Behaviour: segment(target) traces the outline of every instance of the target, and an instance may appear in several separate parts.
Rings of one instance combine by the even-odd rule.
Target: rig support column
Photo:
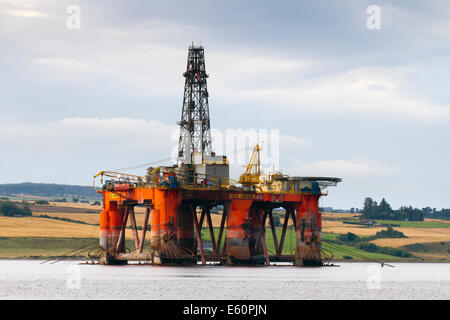
[[[233,200],[231,202],[231,206],[229,214],[227,214],[227,223],[225,243],[225,253],[229,258],[227,263],[231,264],[236,263],[249,263],[252,258],[249,245],[250,231],[250,223],[249,210],[254,200]]]
[[[186,202],[181,204],[178,211],[177,222],[177,246],[184,248],[189,251],[192,251],[195,245],[194,226],[192,216],[190,209],[189,203]]]
[[[103,212],[103,216],[101,220],[101,224],[103,224],[103,229],[101,225],[101,233],[103,230],[103,236],[105,229],[105,223],[107,226],[108,234],[107,238],[106,247],[102,252],[100,258],[100,264],[126,264],[126,261],[119,261],[114,258],[116,253],[117,244],[122,224],[122,221],[124,213],[124,207],[119,207],[117,201],[111,201],[105,203]],[[103,244],[104,240],[101,239],[101,244],[103,248]]]
[[[158,209],[153,209],[151,216],[151,247],[153,254],[153,263],[156,264],[160,264],[162,263],[160,257],[160,244],[161,240],[160,233],[160,210]]]
[[[296,238],[297,239],[296,244],[295,265],[299,266],[308,265],[322,265],[320,235],[321,221],[318,203],[320,195],[316,194],[304,194],[301,204],[295,204],[295,208],[297,217]]]

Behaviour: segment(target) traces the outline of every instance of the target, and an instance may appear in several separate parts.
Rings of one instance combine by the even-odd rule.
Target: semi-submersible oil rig
[[[124,264],[132,260],[158,264],[192,264],[214,262],[225,264],[261,264],[270,265],[270,261],[287,261],[297,265],[323,265],[321,245],[321,214],[318,203],[326,187],[336,185],[342,179],[326,177],[290,177],[277,172],[263,175],[260,168],[259,145],[255,147],[247,168],[237,182],[229,178],[229,165],[226,156],[217,156],[212,150],[208,101],[207,78],[203,47],[191,45],[188,50],[187,69],[184,73],[185,83],[180,129],[177,165],[148,168],[146,176],[141,176],[101,170],[95,177],[102,176],[102,181],[103,209],[100,213],[100,264]],[[282,255],[289,219],[295,228],[296,240],[295,253]],[[273,208],[284,208],[284,220],[280,235],[274,223]],[[222,207],[220,227],[213,228],[210,210],[215,207]],[[205,218],[209,232],[212,250],[205,250],[201,232]],[[266,225],[270,226],[276,254],[269,255],[266,240]],[[143,225],[137,226],[135,212],[136,205],[146,207]],[[131,229],[135,248],[129,249],[125,247],[126,229]],[[150,228],[150,240],[146,233]]]

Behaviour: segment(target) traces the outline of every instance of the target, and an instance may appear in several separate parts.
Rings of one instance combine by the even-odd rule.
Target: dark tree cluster
[[[367,197],[364,202],[364,207],[361,211],[363,218],[368,219],[402,220],[415,221],[422,221],[426,218],[445,219],[450,219],[450,209],[444,209],[444,208],[439,211],[434,208],[427,207],[422,209],[414,208],[411,206],[402,206],[397,210],[393,210],[387,201],[383,198],[379,204],[371,198]]]
[[[25,204],[21,205],[17,205],[16,203],[9,201],[3,201],[1,202],[0,203],[0,216],[15,217],[28,216],[32,216],[32,213],[29,207]]]
[[[363,210],[361,212],[363,218],[368,219],[400,220],[417,221],[423,221],[424,217],[422,210],[415,208],[403,206],[397,210],[393,210],[388,202],[383,198],[379,204],[371,198],[365,198]]]
[[[38,200],[33,203],[36,205],[47,205],[50,203],[46,200]]]
[[[427,208],[422,208],[422,211],[424,215],[424,217],[428,218],[441,219],[445,219],[449,220],[450,218],[450,209],[447,209],[443,208],[440,210],[436,210],[436,208],[425,207]]]

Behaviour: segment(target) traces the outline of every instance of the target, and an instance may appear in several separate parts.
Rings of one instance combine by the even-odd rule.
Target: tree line
[[[450,219],[450,209],[443,209],[439,211],[435,209],[437,208],[432,209],[428,207],[420,209],[409,206],[402,206],[397,210],[392,209],[389,203],[383,198],[379,204],[371,198],[367,197],[364,202],[364,206],[361,212],[363,218],[368,219],[400,220],[417,221],[422,221],[426,218],[446,219]]]
[[[400,220],[417,221],[423,221],[424,218],[446,219],[450,219],[450,209],[443,209],[438,211],[436,208],[432,209],[428,207],[420,209],[409,206],[402,206],[397,210],[392,209],[390,204],[384,198],[378,203],[371,198],[366,198],[364,201],[364,207],[361,211],[362,217],[366,219]]]
[[[50,197],[68,197],[96,199],[100,199],[102,195],[100,195],[94,191],[93,187],[89,186],[69,185],[58,184],[42,183],[35,183],[25,182],[27,183],[7,184],[0,184],[0,193],[5,194],[22,194],[39,196]]]
[[[1,201],[0,204],[0,216],[15,217],[28,216],[32,216],[32,212],[29,207],[28,204],[24,203],[21,205],[19,205],[13,202],[9,201]]]

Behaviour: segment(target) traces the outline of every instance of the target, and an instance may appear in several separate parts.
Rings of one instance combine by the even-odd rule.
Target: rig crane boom
[[[240,176],[239,181],[240,184],[245,187],[248,187],[256,185],[260,183],[260,177],[261,173],[260,166],[260,149],[259,145],[256,145],[253,151],[252,155],[244,173]]]

